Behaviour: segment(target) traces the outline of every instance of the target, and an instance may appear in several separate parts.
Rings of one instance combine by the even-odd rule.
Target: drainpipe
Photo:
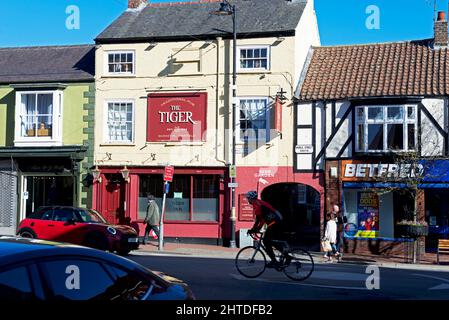
[[[220,57],[220,47],[222,39],[222,37],[218,37],[216,38],[217,44],[217,70],[216,93],[216,121],[217,125],[216,146],[217,146],[220,138],[218,135],[220,131],[218,130],[220,117],[219,107],[220,103],[219,96],[220,98],[220,87],[221,89],[220,79],[221,71],[220,73],[221,67],[220,69],[221,64]],[[220,158],[218,148],[219,147],[216,147],[215,156],[216,161],[223,163],[226,167],[228,163],[226,160]],[[226,135],[226,130],[223,125],[223,135],[224,133],[223,139]],[[224,151],[226,145],[224,140],[224,138],[222,142],[223,148]]]

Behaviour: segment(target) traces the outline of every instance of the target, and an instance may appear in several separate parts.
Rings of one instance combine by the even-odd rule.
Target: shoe
[[[271,261],[267,263],[266,266],[268,268],[274,268],[278,266],[279,265],[277,261]]]

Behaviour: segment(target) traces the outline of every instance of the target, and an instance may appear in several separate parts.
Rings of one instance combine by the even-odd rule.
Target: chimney
[[[444,11],[440,11],[439,13],[438,11],[438,17],[434,27],[434,47],[447,47],[448,45],[448,21],[446,20],[445,13]]]
[[[147,5],[148,4],[148,0],[128,0],[128,9],[138,9]]]

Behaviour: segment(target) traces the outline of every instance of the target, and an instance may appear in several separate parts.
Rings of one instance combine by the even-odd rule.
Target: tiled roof
[[[149,5],[140,10],[127,10],[96,38],[97,43],[105,43],[142,40],[140,41],[168,39],[180,39],[211,38],[228,35],[232,30],[232,19],[228,16],[217,16],[210,13],[219,9],[219,0],[208,1],[204,1],[153,4]],[[306,4],[306,0],[234,0],[237,10],[237,35],[247,37],[266,33],[287,32],[294,32],[300,20]]]
[[[52,46],[32,47],[0,48],[0,84],[25,83],[50,82],[94,81],[95,59],[95,45],[77,45],[73,46]]]
[[[447,48],[433,49],[431,40],[361,45],[326,47],[319,47],[313,48],[313,54],[302,81],[298,86],[296,97],[303,101],[320,100],[339,100],[349,98],[359,98],[389,96],[440,96],[449,94],[449,53]]]

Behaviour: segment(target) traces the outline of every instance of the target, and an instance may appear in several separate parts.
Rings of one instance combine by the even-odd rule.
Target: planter
[[[397,225],[396,227],[398,232],[400,236],[404,237],[413,238],[417,238],[423,236],[427,236],[428,234],[428,226],[418,225]]]

